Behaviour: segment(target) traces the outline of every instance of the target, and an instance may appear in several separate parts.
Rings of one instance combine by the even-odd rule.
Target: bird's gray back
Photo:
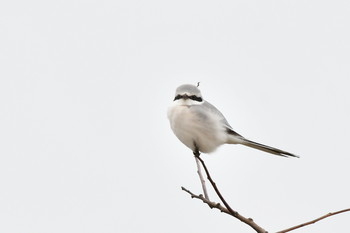
[[[226,130],[227,133],[236,136],[241,137],[243,136],[239,134],[233,130],[231,126],[226,119],[222,113],[213,105],[206,101],[204,101],[204,103],[200,105],[195,105],[198,106],[198,109],[196,109],[198,116],[202,118],[204,121],[208,117],[209,113],[213,114],[218,117],[223,126]]]
[[[214,106],[208,102],[206,101],[205,101],[200,105],[195,105],[191,107],[195,107],[195,109],[199,117],[205,119],[210,115],[208,114],[213,114],[218,117],[224,126],[230,128],[230,129],[232,128],[222,113]]]

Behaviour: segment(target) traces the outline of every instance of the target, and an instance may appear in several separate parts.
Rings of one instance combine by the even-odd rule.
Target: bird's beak
[[[185,100],[189,98],[190,97],[186,94],[185,94],[181,97]]]

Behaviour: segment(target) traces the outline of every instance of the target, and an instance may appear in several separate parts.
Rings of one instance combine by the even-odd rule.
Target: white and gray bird
[[[250,147],[273,154],[286,157],[298,157],[298,156],[288,152],[252,141],[245,138],[234,131],[220,111],[210,103],[204,100],[199,89],[195,86],[190,84],[185,84],[180,86],[176,90],[175,97],[173,103],[168,110],[168,116],[172,130],[179,140],[189,148],[192,150],[195,155],[199,155],[200,152],[207,153],[213,152],[218,146],[225,144],[241,144]]]

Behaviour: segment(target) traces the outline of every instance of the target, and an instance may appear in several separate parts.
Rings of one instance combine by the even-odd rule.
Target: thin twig
[[[196,155],[195,158],[197,166],[197,172],[199,176],[201,183],[203,191],[203,192],[205,199],[210,200],[208,194],[205,183],[205,180],[202,174],[199,160],[198,159]]]
[[[277,232],[278,233],[284,233],[300,228],[308,225],[313,224],[321,220],[337,214],[339,214],[341,213],[350,211],[350,208],[346,209],[345,209],[335,212],[331,212],[316,219],[312,220],[308,222],[303,223],[293,227],[291,227],[287,229]]]
[[[215,183],[212,179],[208,170],[204,162],[200,157],[201,156],[196,156],[196,157],[201,163],[207,175],[207,179],[209,180],[220,199],[231,214],[231,215],[235,216],[237,213],[236,211],[232,210],[232,209],[228,204],[221,194],[217,187]]]
[[[201,200],[205,203],[211,208],[214,208],[220,210],[222,212],[232,216],[230,212],[223,206],[219,203],[213,202],[207,199],[202,195],[197,195],[195,194],[183,187],[181,187],[182,190],[190,194],[191,196],[191,198],[195,198]]]
[[[207,168],[203,160],[200,158],[199,154],[200,153],[196,154],[195,155],[201,163],[206,173],[207,177],[214,189],[216,193],[219,197],[222,202],[231,215],[236,218],[250,226],[257,232],[260,233],[267,233],[267,231],[254,222],[253,219],[249,218],[246,218],[241,215],[236,211],[235,211],[231,208],[223,197],[216,185],[214,181],[213,181]]]

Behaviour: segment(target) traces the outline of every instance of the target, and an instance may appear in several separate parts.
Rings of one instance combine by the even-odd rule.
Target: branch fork
[[[197,172],[200,178],[204,195],[197,195],[193,193],[187,189],[183,187],[180,188],[189,194],[190,194],[191,198],[198,199],[209,206],[212,209],[217,209],[224,213],[232,216],[233,217],[238,219],[248,225],[252,228],[258,233],[268,233],[266,230],[254,222],[252,218],[247,218],[239,214],[237,211],[233,210],[225,200],[215,183],[212,179],[208,170],[204,162],[200,157],[199,151],[197,149],[194,153],[197,165]],[[350,211],[350,208],[345,209],[338,211],[329,213],[313,220],[291,227],[284,230],[279,231],[276,233],[284,233],[315,223],[323,219],[327,218],[331,216]],[[220,199],[224,206],[219,203],[214,202],[210,201],[205,184],[205,181],[201,173],[200,164],[203,167],[208,179],[216,193]]]

